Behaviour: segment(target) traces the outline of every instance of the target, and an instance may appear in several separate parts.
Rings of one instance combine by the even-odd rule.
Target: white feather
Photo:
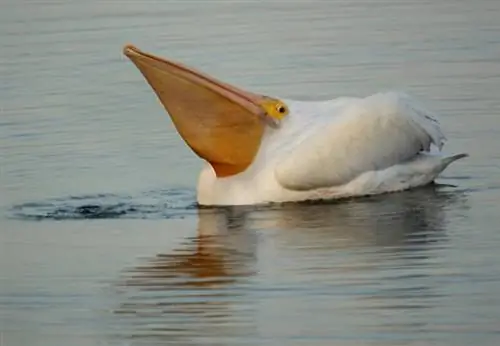
[[[392,93],[375,95],[349,103],[338,109],[332,109],[329,122],[305,139],[277,163],[275,170],[276,179],[286,189],[301,191],[343,185],[365,172],[372,171],[379,171],[414,158],[421,151],[429,151],[432,143],[441,150],[445,138],[435,117],[404,94]]]

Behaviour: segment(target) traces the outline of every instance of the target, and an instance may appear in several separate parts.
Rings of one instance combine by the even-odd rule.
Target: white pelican
[[[391,92],[374,94],[365,98],[344,97],[320,102],[307,102],[267,97],[239,89],[179,63],[143,52],[131,45],[126,45],[123,52],[138,68],[157,95],[183,139],[206,163],[199,176],[197,198],[199,205],[244,205],[339,198],[395,192],[429,184],[451,163],[468,154],[442,155],[441,151],[445,138],[438,122],[433,115],[406,94]]]

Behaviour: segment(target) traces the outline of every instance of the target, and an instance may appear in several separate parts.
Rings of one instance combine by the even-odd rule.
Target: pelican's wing
[[[324,124],[315,132],[303,140],[277,163],[275,175],[279,183],[287,189],[304,191],[318,188],[338,186],[347,183],[364,172],[383,169],[410,159],[421,151],[429,151],[432,143],[441,150],[445,139],[438,122],[433,115],[405,94],[397,93],[375,94],[367,98],[354,100],[346,106],[335,116],[330,115],[326,127]]]

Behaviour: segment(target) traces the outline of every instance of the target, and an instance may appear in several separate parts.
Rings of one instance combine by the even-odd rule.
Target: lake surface
[[[387,1],[242,1],[51,1],[1,0],[0,21],[0,342],[2,346],[47,345],[412,345],[500,345],[500,36],[500,2],[495,0]],[[269,95],[301,99],[320,99],[354,95],[361,96],[388,89],[407,91],[438,112],[449,141],[444,149],[451,153],[468,152],[471,156],[450,166],[439,180],[440,185],[408,192],[334,203],[262,208],[198,209],[195,204],[196,180],[201,163],[184,144],[137,69],[120,53],[125,43],[184,62],[244,88]]]

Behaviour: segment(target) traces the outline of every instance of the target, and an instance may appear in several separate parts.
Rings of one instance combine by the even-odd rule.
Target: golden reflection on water
[[[199,338],[228,341],[238,337],[260,337],[262,332],[257,316],[267,309],[261,303],[277,289],[271,285],[274,277],[284,276],[293,281],[287,283],[288,287],[299,286],[306,291],[291,299],[288,307],[279,309],[293,311],[293,304],[301,311],[300,299],[315,296],[315,285],[323,285],[325,290],[352,285],[354,289],[375,286],[380,275],[384,276],[384,267],[402,265],[397,261],[413,262],[414,266],[424,265],[429,256],[426,251],[435,247],[446,245],[446,214],[450,207],[467,207],[462,195],[429,188],[406,193],[328,204],[288,205],[265,208],[228,208],[200,209],[197,236],[188,239],[171,253],[161,253],[124,272],[119,286],[121,302],[115,312],[121,321],[128,323],[130,336],[182,342]],[[398,283],[408,278],[405,273],[392,272],[391,287],[379,287],[350,298],[351,302],[344,308],[354,316],[389,309],[432,309],[426,298],[436,298],[431,287],[426,287],[424,278],[416,288],[399,287]],[[388,328],[385,323],[360,319],[358,324],[372,330],[384,330]],[[397,331],[415,327],[415,321],[398,320],[392,325]],[[302,287],[301,281],[311,280],[309,286]]]

